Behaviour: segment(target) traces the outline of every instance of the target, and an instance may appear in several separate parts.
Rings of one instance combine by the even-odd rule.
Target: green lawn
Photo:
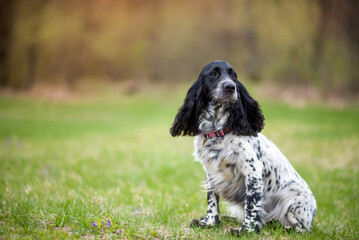
[[[227,239],[234,238],[225,232],[231,227],[240,227],[239,223],[224,221],[220,228],[208,229],[193,229],[188,227],[190,220],[204,215],[206,210],[206,195],[201,186],[205,176],[200,164],[192,160],[192,137],[172,138],[169,133],[169,128],[186,91],[186,87],[174,90],[168,89],[125,95],[114,90],[91,97],[59,102],[50,102],[29,97],[9,96],[0,98],[0,239],[37,238],[98,238],[151,239],[158,238]],[[301,234],[286,231],[276,226],[265,226],[259,235],[244,237],[251,239],[359,239],[359,109],[354,107],[339,110],[321,106],[295,108],[279,102],[260,101],[266,120],[265,134],[277,144],[311,188],[317,200],[318,208],[312,232]],[[225,214],[225,203],[220,207]]]

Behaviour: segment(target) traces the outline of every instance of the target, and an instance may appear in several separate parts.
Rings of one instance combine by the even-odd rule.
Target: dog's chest
[[[232,153],[231,154],[231,150],[228,146],[224,146],[223,142],[220,140],[203,140],[201,144],[201,146],[199,146],[198,151],[199,152],[201,157],[201,161],[203,165],[206,169],[211,169],[211,167],[216,167],[216,168],[220,167]]]
[[[197,137],[194,143],[195,147],[195,151],[194,155],[197,161],[201,162],[206,173],[210,175],[214,175],[216,179],[224,180],[225,182],[229,182],[233,181],[240,172],[243,164],[241,162],[244,152],[237,146],[242,145],[238,141],[234,141],[230,136],[226,136],[223,138],[218,138],[206,140],[201,137]]]
[[[243,168],[242,157],[245,153],[241,151],[238,140],[233,140],[230,136],[224,138],[204,141],[202,137],[197,137],[194,143],[195,147],[195,151],[194,155],[197,161],[201,162],[204,170],[207,175],[207,181],[208,187],[228,201],[244,201],[245,191],[245,183],[243,173]]]

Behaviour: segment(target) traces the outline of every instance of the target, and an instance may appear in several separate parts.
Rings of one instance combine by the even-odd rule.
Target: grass
[[[70,101],[49,102],[31,97],[8,96],[0,98],[0,239],[122,238],[127,239],[166,239],[170,238],[215,239],[232,239],[226,232],[231,227],[239,227],[240,223],[224,221],[221,227],[212,229],[194,229],[187,227],[190,220],[204,215],[206,208],[206,196],[201,186],[205,175],[199,163],[194,162],[191,154],[193,150],[191,138],[171,138],[168,130],[185,93],[185,87],[174,90],[166,89],[131,95],[125,95],[114,90],[91,98],[82,98]],[[332,109],[324,106],[310,106],[302,108],[295,108],[279,102],[261,100],[261,104],[266,118],[265,134],[275,142],[310,186],[317,200],[318,210],[311,233],[299,234],[288,232],[277,226],[265,226],[259,235],[243,236],[247,239],[359,239],[359,175],[359,108]],[[226,207],[222,202],[222,213]],[[106,227],[109,219],[112,225]]]

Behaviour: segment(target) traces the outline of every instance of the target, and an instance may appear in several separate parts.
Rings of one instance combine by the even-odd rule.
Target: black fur
[[[205,102],[202,91],[202,76],[200,75],[198,79],[191,87],[188,91],[183,105],[179,108],[178,113],[175,118],[175,120],[170,130],[171,136],[182,136],[180,135],[186,136],[186,135],[190,136],[194,136],[199,134],[198,124],[197,124],[199,116],[201,113],[204,106]]]
[[[257,101],[252,98],[249,94],[245,87],[236,79],[236,86],[238,90],[238,99],[235,103],[230,106],[229,127],[232,133],[237,135],[252,136],[256,136],[259,131],[260,133],[264,126],[264,117]]]

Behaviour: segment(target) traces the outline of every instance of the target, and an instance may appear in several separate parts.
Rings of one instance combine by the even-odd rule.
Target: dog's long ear
[[[202,76],[200,75],[196,82],[195,82],[188,91],[185,99],[184,100],[184,104],[180,107],[170,130],[171,136],[182,136],[180,135],[186,136],[186,135],[190,136],[194,136],[199,133],[198,124],[199,115],[204,107],[204,99],[202,91]]]
[[[262,130],[264,126],[264,117],[257,101],[252,98],[249,94],[245,87],[238,81],[236,81],[236,85],[238,93],[238,98],[236,102],[230,106],[230,113],[228,125],[232,133],[240,135],[252,136],[256,136],[258,132]]]

